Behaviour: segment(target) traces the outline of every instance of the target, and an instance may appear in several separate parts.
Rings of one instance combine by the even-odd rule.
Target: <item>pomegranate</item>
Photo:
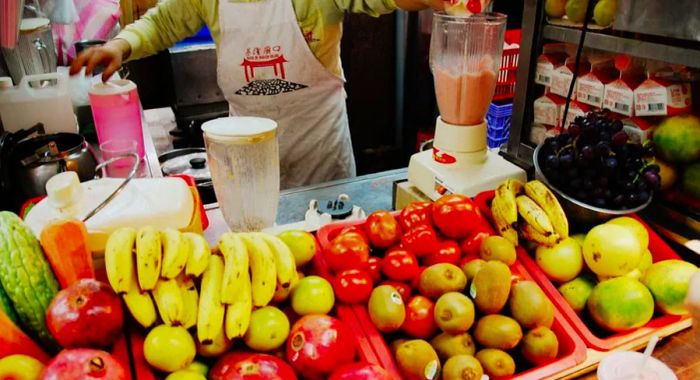
[[[297,372],[311,379],[327,379],[330,374],[341,365],[352,362],[355,356],[355,341],[352,333],[347,325],[342,321],[326,315],[308,315],[297,321],[292,328],[287,344],[286,354],[287,360]]]
[[[229,352],[220,358],[210,371],[209,376],[209,380],[297,380],[295,372],[286,362],[279,358],[271,355],[246,352]]]
[[[392,376],[384,369],[376,364],[360,363],[351,363],[341,367],[333,373],[329,380],[398,380]]]
[[[124,380],[127,378],[125,368],[114,358],[108,353],[104,351],[92,349],[66,349],[59,353],[47,366],[40,377],[41,380],[91,380],[95,379],[104,380]]]

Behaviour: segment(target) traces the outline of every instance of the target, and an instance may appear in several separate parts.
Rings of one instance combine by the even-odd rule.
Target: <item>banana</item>
[[[182,326],[187,329],[196,325],[198,308],[199,298],[198,292],[194,282],[191,278],[182,273],[176,278],[176,280],[182,294],[183,305],[182,322]]]
[[[272,252],[264,241],[254,234],[240,234],[246,246],[249,256],[251,277],[252,299],[254,307],[263,307],[270,303],[274,294],[277,281],[276,269],[274,257]]]
[[[512,220],[511,218],[510,211],[505,211],[510,207],[507,200],[497,194],[492,201],[491,207],[492,215],[498,231],[500,235],[510,241],[513,245],[518,246],[518,235],[517,231],[514,227],[515,223],[508,220]],[[515,199],[513,197],[513,205],[511,209],[516,211],[516,216],[515,220],[517,221],[517,207],[515,203]]]
[[[221,302],[221,289],[224,265],[223,260],[219,255],[212,255],[202,278],[197,318],[197,336],[200,343],[206,345],[212,343],[223,326],[225,313],[225,307]]]
[[[105,262],[106,272],[110,285],[117,294],[124,294],[128,292],[132,286],[136,285],[136,279],[131,276],[134,269],[134,264],[133,253],[136,236],[136,229],[126,227],[118,229],[112,233],[107,241],[105,249]],[[134,280],[134,284],[130,283]]]
[[[190,244],[190,240],[183,238],[181,232],[175,229],[167,228],[160,232],[162,244],[162,248],[163,256],[162,260],[161,277],[169,279],[174,279],[185,267],[192,248]]]
[[[221,302],[225,304],[233,304],[237,298],[241,296],[242,289],[245,284],[242,282],[247,281],[248,293],[250,292],[249,259],[247,248],[240,235],[240,234],[229,232],[222,235],[219,242],[218,247],[224,259],[224,270],[222,284]]]
[[[190,242],[191,248],[190,254],[187,260],[185,272],[188,276],[195,277],[201,276],[208,264],[211,253],[210,247],[206,239],[202,235],[190,232],[186,232],[181,235]]]
[[[161,240],[159,232],[154,227],[144,227],[139,230],[136,240],[136,261],[138,282],[142,291],[153,290],[160,275],[161,268],[162,254]]]
[[[123,294],[123,299],[126,305],[134,319],[145,328],[149,328],[156,322],[157,316],[156,308],[149,292],[141,292],[138,286],[136,268],[132,267],[130,274],[132,278],[130,282],[130,287],[127,293]]]
[[[538,231],[531,225],[528,223],[523,223],[520,228],[524,238],[531,241],[541,245],[549,246],[549,247],[553,246],[560,241],[560,236],[556,233],[552,233],[546,236]]]
[[[518,211],[525,221],[530,224],[533,229],[539,233],[547,237],[554,233],[552,225],[546,213],[532,199],[525,195],[521,195],[515,198],[516,200]]]
[[[274,294],[272,302],[279,304],[285,302],[289,297],[293,289],[300,280],[299,274],[295,270],[295,273],[289,286],[285,288],[282,287],[280,283],[277,283],[276,288],[275,294]]]
[[[250,282],[248,277],[247,286],[241,287],[239,296],[235,303],[227,306],[224,326],[227,338],[232,339],[244,336],[249,326],[252,310],[252,302]]]
[[[281,239],[276,236],[264,233],[256,233],[257,236],[261,237],[272,251],[275,259],[277,280],[277,284],[283,288],[289,288],[293,279],[296,274],[296,264],[294,256],[290,248]]]
[[[568,238],[569,234],[569,229],[568,220],[562,207],[558,200],[555,196],[545,184],[538,180],[534,180],[527,183],[524,187],[525,193],[541,207],[549,218],[555,233],[556,233],[563,239]]]
[[[175,279],[160,279],[153,290],[152,294],[157,306],[160,315],[165,325],[172,326],[180,326],[182,323],[183,311],[184,307],[183,302],[183,294]]]

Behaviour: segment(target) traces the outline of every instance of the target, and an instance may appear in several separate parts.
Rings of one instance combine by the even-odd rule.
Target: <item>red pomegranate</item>
[[[355,356],[355,341],[352,333],[345,323],[335,318],[325,315],[308,315],[297,321],[292,328],[288,339],[286,351],[287,360],[297,372],[302,374],[306,377],[316,379],[327,379],[330,374],[340,366],[352,362]]]
[[[298,380],[294,370],[283,360],[273,355],[246,352],[230,352],[221,357],[209,372],[209,380]]]

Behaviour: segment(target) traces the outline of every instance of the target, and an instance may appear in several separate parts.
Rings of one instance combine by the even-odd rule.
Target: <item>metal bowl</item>
[[[592,225],[602,223],[612,218],[636,213],[647,207],[651,202],[653,194],[646,203],[631,209],[617,210],[608,209],[596,207],[575,199],[567,195],[559,189],[551,184],[546,178],[539,165],[538,156],[542,143],[535,148],[533,155],[533,162],[535,169],[535,176],[553,190],[555,194],[558,198],[567,216],[574,221],[578,223]]]

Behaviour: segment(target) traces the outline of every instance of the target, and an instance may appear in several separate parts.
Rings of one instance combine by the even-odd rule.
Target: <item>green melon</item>
[[[607,330],[614,332],[625,331],[641,327],[650,321],[654,312],[654,300],[649,290],[640,281],[627,277],[619,277],[600,282],[592,291],[588,300],[588,309],[591,316],[598,325]]]
[[[695,265],[681,260],[665,260],[653,264],[647,271],[642,280],[643,284],[649,288],[659,309],[667,314],[676,315],[685,315],[689,312],[685,304],[689,283],[692,276],[698,269]]]
[[[667,118],[655,129],[653,137],[653,141],[660,156],[670,162],[679,163],[690,163],[700,158],[700,119],[691,115],[685,116],[676,116]]]
[[[700,162],[687,166],[683,175],[683,190],[693,197],[700,199]]]

